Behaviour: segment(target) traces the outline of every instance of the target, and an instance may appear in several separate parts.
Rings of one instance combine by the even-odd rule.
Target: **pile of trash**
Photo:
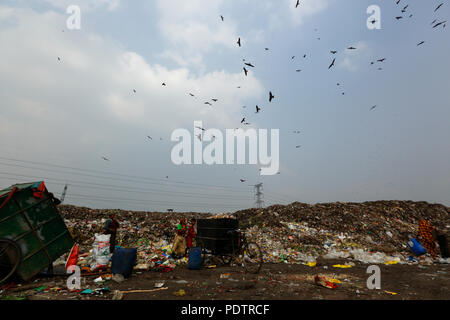
[[[241,228],[246,228],[248,236],[259,244],[265,253],[265,260],[269,262],[302,263],[313,261],[319,257],[334,259],[342,258],[352,259],[366,263],[387,263],[393,261],[401,263],[409,262],[411,253],[407,243],[410,237],[416,237],[420,218],[429,218],[435,228],[446,234],[448,239],[450,227],[449,207],[438,204],[429,204],[425,202],[399,201],[377,201],[360,203],[328,203],[312,205],[296,202],[286,206],[276,205],[263,209],[251,209],[239,211],[233,215],[240,221]]]
[[[136,268],[142,270],[170,271],[178,265],[187,263],[187,259],[172,259],[171,248],[176,226],[181,217],[188,221],[193,218],[197,219],[212,218],[235,218],[239,220],[240,228],[245,231],[248,238],[255,241],[261,246],[265,262],[280,263],[300,263],[311,264],[320,257],[332,259],[351,259],[368,263],[405,263],[411,261],[411,252],[407,244],[409,237],[417,237],[418,225],[420,218],[429,218],[434,227],[448,235],[450,229],[449,208],[443,205],[408,201],[378,201],[359,203],[324,203],[312,205],[296,202],[289,205],[276,205],[262,209],[250,209],[216,215],[191,212],[184,213],[138,212],[119,210],[94,209],[65,205],[58,206],[76,242],[80,244],[81,252],[91,249],[95,233],[101,233],[108,214],[115,213],[120,225],[117,241],[118,246],[138,248],[138,264]]]

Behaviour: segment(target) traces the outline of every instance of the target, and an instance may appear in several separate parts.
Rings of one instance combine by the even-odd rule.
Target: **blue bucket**
[[[199,270],[201,267],[201,248],[199,247],[191,247],[189,251],[188,265],[188,269],[193,270]]]
[[[409,242],[408,240],[408,245],[413,252],[418,256],[425,254],[427,252],[425,248],[420,244],[420,242],[413,238],[411,238]]]
[[[136,265],[137,253],[137,248],[121,248],[115,250],[112,259],[111,272],[114,274],[122,274],[124,278],[128,278],[131,276],[135,263]]]

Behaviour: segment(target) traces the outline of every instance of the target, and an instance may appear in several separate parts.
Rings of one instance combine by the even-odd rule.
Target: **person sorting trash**
[[[431,224],[426,221],[425,219],[421,219],[419,223],[419,236],[423,245],[432,258],[435,259],[437,255],[437,249],[435,241],[435,233],[434,229]]]
[[[117,231],[120,226],[119,222],[114,218],[116,217],[114,213],[110,213],[109,218],[105,223],[105,234],[109,234],[111,235],[110,240],[110,253],[112,254],[114,251],[116,243],[116,239]]]
[[[182,218],[177,226],[177,229],[172,248],[172,253],[175,258],[180,258],[185,255],[186,251],[186,237],[185,239],[186,231],[186,224],[184,219]]]
[[[186,242],[187,240],[187,249],[185,250],[189,250],[193,245],[193,239],[194,239],[196,235],[195,230],[196,218],[192,219],[191,223],[187,231]]]

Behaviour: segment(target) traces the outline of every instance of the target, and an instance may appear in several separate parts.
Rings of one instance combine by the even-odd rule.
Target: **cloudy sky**
[[[449,88],[450,54],[449,27],[431,25],[450,19],[450,2],[435,10],[442,1],[396,0],[305,0],[295,9],[295,0],[260,1],[190,0],[33,0],[1,0],[0,7],[0,188],[19,182],[45,180],[49,190],[60,196],[64,185],[69,184],[65,203],[101,208],[118,208],[142,210],[183,210],[223,212],[254,206],[253,184],[263,183],[265,205],[297,201],[310,203],[335,201],[410,200],[450,204],[450,92]],[[259,176],[259,165],[174,165],[170,157],[175,142],[170,141],[171,133],[178,128],[186,128],[193,133],[195,120],[203,122],[203,127],[222,130],[238,128],[280,129],[280,175]],[[81,30],[67,29],[67,7],[77,5],[81,10]],[[367,8],[377,4],[381,10],[381,29],[369,30]],[[245,77],[243,59],[255,65]],[[268,91],[274,92],[275,99],[269,104]],[[335,57],[335,67],[327,69]],[[242,44],[240,48],[235,41],[240,37]],[[255,114],[256,104],[263,109]],[[250,125],[240,124],[243,117]]]

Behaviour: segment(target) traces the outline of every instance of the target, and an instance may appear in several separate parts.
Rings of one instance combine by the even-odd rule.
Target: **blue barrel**
[[[122,274],[124,278],[128,278],[131,276],[135,263],[136,265],[137,253],[137,248],[121,248],[115,250],[112,259],[111,272],[114,274]]]
[[[417,239],[411,238],[409,242],[408,240],[408,245],[413,252],[418,256],[422,255],[426,253],[426,249],[416,240]]]
[[[188,269],[195,270],[199,270],[201,267],[201,248],[199,247],[191,247],[189,251],[188,265]]]

